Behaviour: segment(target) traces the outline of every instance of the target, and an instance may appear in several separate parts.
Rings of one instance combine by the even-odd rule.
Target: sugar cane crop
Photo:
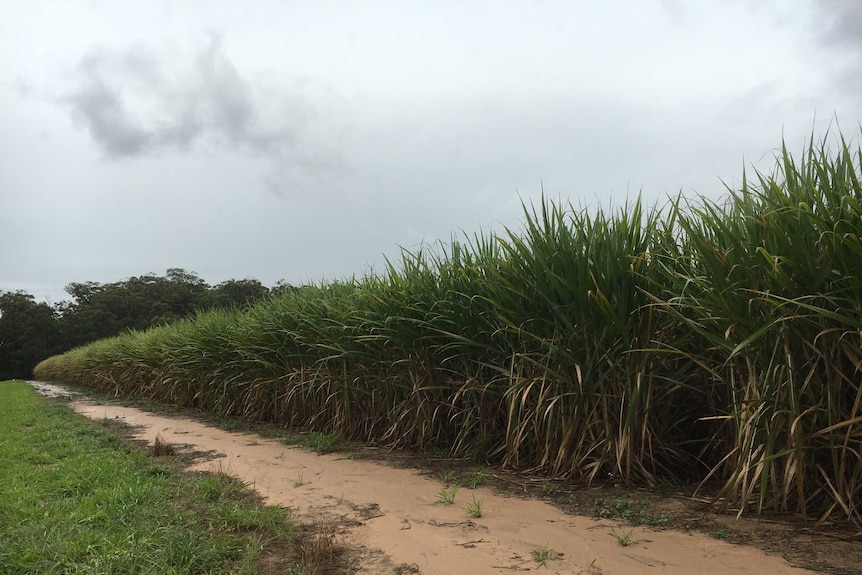
[[[442,447],[457,455],[476,454],[492,462],[553,477],[632,484],[702,481],[718,486],[717,504],[745,512],[790,512],[862,523],[862,188],[858,179],[862,152],[841,139],[836,151],[812,139],[797,161],[783,145],[773,173],[748,176],[721,201],[674,199],[662,208],[646,208],[639,199],[620,208],[588,209],[546,201],[524,207],[524,229],[480,235],[404,253],[381,274],[323,285],[307,286],[244,310],[206,312],[174,324],[103,340],[46,360],[35,368],[36,377],[82,385],[117,394],[142,396],[165,402],[406,448]]]

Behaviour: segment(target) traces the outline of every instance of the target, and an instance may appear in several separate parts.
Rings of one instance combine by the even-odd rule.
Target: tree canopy
[[[70,283],[65,289],[73,300],[60,302],[52,306],[43,302],[36,302],[33,296],[22,291],[0,293],[0,379],[31,377],[32,368],[43,359],[99,339],[113,336],[128,330],[143,330],[153,326],[168,323],[188,316],[196,311],[216,307],[223,308],[246,307],[254,302],[294,287],[281,283],[271,290],[256,279],[228,280],[211,287],[195,273],[179,268],[170,268],[163,277],[150,273],[116,282],[103,284],[91,281]]]
[[[64,350],[62,334],[55,309],[45,303],[37,303],[32,295],[20,291],[15,292],[0,292],[0,380],[13,378],[28,377],[36,363],[41,360]]]

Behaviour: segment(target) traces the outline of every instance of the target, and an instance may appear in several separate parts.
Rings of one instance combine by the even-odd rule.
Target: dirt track
[[[421,573],[426,575],[510,573],[539,570],[546,573],[624,575],[650,572],[665,574],[734,574],[753,573],[797,575],[814,572],[791,567],[783,560],[753,548],[732,545],[701,534],[635,527],[629,546],[621,546],[611,530],[624,535],[632,528],[617,522],[568,515],[543,501],[508,497],[483,488],[459,490],[453,506],[437,502],[442,485],[411,470],[395,468],[375,462],[347,459],[336,454],[318,455],[255,435],[226,432],[189,419],[161,416],[126,407],[82,401],[72,402],[76,411],[92,418],[120,419],[138,428],[139,438],[153,441],[158,434],[169,443],[186,445],[197,451],[214,451],[225,456],[196,464],[195,469],[224,471],[254,485],[269,503],[290,507],[306,520],[325,519],[339,525],[344,543],[359,551],[360,574]],[[545,546],[560,554],[544,569],[537,564],[531,553]],[[482,517],[470,517],[464,510],[474,497],[482,502]]]

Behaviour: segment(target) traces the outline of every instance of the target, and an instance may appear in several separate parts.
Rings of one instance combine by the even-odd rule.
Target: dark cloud
[[[817,4],[823,17],[821,32],[821,38],[826,43],[857,52],[862,52],[862,3],[857,0],[821,0]]]
[[[107,85],[97,76],[93,76],[81,89],[69,97],[69,102],[78,118],[85,124],[91,135],[105,152],[112,156],[120,157],[139,154],[148,150],[153,140],[153,135],[138,125],[124,105],[121,92]]]
[[[270,188],[289,186],[289,182],[272,183],[285,176],[284,164],[308,170],[332,169],[336,161],[318,162],[319,157],[335,158],[335,152],[321,148],[308,137],[307,120],[312,113],[311,107],[301,95],[293,94],[264,98],[260,89],[247,80],[223,51],[220,36],[213,34],[205,47],[185,62],[173,55],[156,53],[145,47],[137,46],[117,51],[102,49],[93,51],[81,60],[77,68],[78,86],[64,100],[78,123],[87,130],[101,150],[112,158],[143,156],[162,150],[204,148],[210,151],[225,147],[242,151],[270,162],[273,172],[264,176]],[[267,115],[261,104],[264,100],[275,101],[274,112]]]
[[[862,3],[858,0],[822,0],[814,2],[816,19],[816,34],[822,45],[831,50],[832,65],[836,68],[836,81],[839,89],[858,94],[862,87]]]

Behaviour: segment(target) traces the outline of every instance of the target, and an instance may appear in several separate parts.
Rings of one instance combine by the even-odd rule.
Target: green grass
[[[548,568],[549,566],[548,562],[562,559],[561,555],[552,549],[547,544],[536,549],[531,552],[531,556],[534,562],[540,567]]]
[[[330,452],[339,440],[339,435],[337,432],[325,433],[327,434],[313,432],[308,434],[306,442],[308,448],[317,453],[322,454]]]
[[[329,453],[335,450],[341,441],[341,435],[337,432],[323,433],[311,431],[307,433],[288,433],[281,437],[281,441],[287,445],[298,446],[316,453],[321,454]],[[349,454],[344,457],[351,458],[357,458],[356,454]]]
[[[481,470],[477,470],[472,474],[467,477],[465,481],[466,486],[471,489],[475,489],[480,486],[486,485],[489,479],[489,474],[485,471]]]
[[[454,503],[455,497],[458,490],[458,486],[454,485],[449,488],[443,488],[438,494],[438,502],[449,505]]]
[[[452,470],[443,470],[438,473],[437,477],[443,484],[447,485],[451,483],[455,480],[455,472]]]
[[[749,513],[795,513],[814,520],[847,521],[862,527],[862,263],[862,151],[838,137],[834,148],[811,141],[796,159],[781,145],[773,174],[749,173],[721,200],[676,198],[662,206],[647,207],[638,199],[619,207],[591,209],[547,201],[524,206],[524,227],[406,251],[381,274],[327,285],[308,286],[242,311],[212,311],[166,326],[100,341],[40,363],[34,375],[123,396],[130,395],[320,434],[317,450],[330,450],[329,435],[390,447],[427,450],[586,483],[617,483],[633,486],[691,482],[718,487],[717,506]]]
[[[638,501],[617,497],[613,503],[598,498],[595,502],[600,517],[605,518],[623,519],[637,525],[644,525],[652,527],[661,527],[667,525],[670,516],[665,512],[656,515],[650,511],[650,503],[644,499]]]
[[[171,457],[154,458],[148,450],[126,445],[113,425],[86,421],[61,404],[47,403],[22,381],[0,382],[0,563],[3,574],[84,574],[121,573],[126,574],[269,573],[274,562],[287,569],[293,530],[290,514],[282,508],[262,506],[243,484],[221,475],[185,474]],[[281,560],[270,552],[280,549]]]
[[[483,514],[483,502],[481,499],[477,500],[474,494],[471,502],[466,505],[465,509],[466,513],[470,516],[476,518],[481,518]]]
[[[634,529],[630,529],[627,533],[620,533],[616,532],[615,528],[611,527],[610,535],[612,535],[617,541],[620,546],[626,547],[631,545],[640,543],[645,542],[650,542],[650,540],[644,539],[633,539]]]
[[[544,481],[541,486],[541,490],[544,495],[548,496],[552,496],[556,494],[559,490],[559,485],[557,485],[548,481]]]

